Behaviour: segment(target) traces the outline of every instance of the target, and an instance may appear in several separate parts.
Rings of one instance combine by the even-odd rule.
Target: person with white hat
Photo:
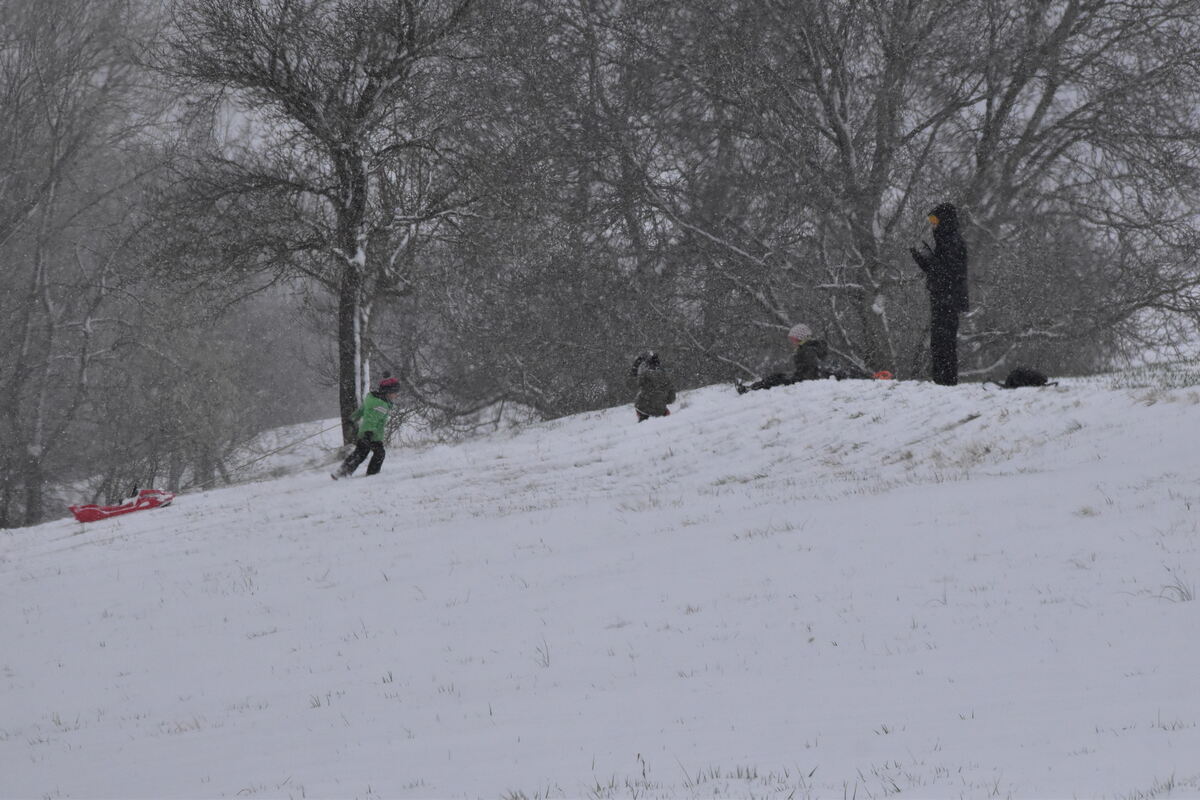
[[[788,338],[793,347],[793,371],[790,375],[782,372],[772,373],[748,385],[735,382],[739,395],[751,390],[767,389],[782,385],[789,385],[800,381],[821,379],[832,375],[825,367],[823,363],[829,353],[825,340],[813,337],[812,329],[806,324],[798,323],[789,330]]]

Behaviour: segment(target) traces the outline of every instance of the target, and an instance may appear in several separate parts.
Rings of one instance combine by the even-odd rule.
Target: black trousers
[[[932,380],[939,385],[956,385],[958,380],[957,336],[959,325],[959,312],[951,307],[932,304],[931,309],[930,334],[930,347]]]
[[[360,438],[356,441],[355,449],[345,460],[340,470],[343,475],[350,476],[370,453],[371,459],[367,467],[366,475],[376,475],[381,469],[385,456],[385,449],[382,442]]]
[[[793,376],[778,372],[772,373],[759,380],[749,384],[748,388],[752,390],[766,390],[778,386],[789,385],[796,382]]]

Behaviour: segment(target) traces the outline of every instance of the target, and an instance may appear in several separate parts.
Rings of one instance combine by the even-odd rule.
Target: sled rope
[[[288,449],[308,440],[341,427],[341,421],[331,426],[267,452],[251,460],[229,470],[227,474],[234,474],[268,457]],[[205,482],[188,486],[189,490],[204,488],[216,482],[219,478],[213,478]]]

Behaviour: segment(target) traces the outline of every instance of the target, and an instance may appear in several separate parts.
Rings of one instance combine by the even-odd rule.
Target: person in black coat
[[[930,347],[933,382],[942,385],[955,385],[958,381],[957,343],[959,314],[968,310],[967,272],[968,260],[967,248],[960,233],[957,210],[953,204],[943,202],[930,212],[928,218],[933,228],[934,248],[922,241],[923,249],[909,248],[918,267],[925,273],[931,308],[930,329]]]
[[[658,354],[652,351],[641,353],[635,360],[630,373],[637,386],[637,393],[634,403],[638,423],[652,417],[670,416],[668,405],[676,401],[676,392],[673,382],[662,366]]]

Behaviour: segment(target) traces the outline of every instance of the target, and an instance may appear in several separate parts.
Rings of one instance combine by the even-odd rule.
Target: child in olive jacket
[[[638,423],[652,417],[670,416],[668,405],[676,401],[676,392],[673,382],[662,366],[658,354],[652,351],[648,351],[639,355],[635,360],[630,373],[636,383],[637,391],[634,403]]]
[[[399,381],[394,378],[384,378],[377,389],[369,393],[359,408],[351,414],[351,419],[358,421],[358,435],[354,450],[331,476],[335,480],[352,475],[355,470],[370,454],[371,458],[366,472],[368,476],[377,474],[381,469],[385,457],[384,438],[386,423],[393,407],[392,403],[399,391]]]

